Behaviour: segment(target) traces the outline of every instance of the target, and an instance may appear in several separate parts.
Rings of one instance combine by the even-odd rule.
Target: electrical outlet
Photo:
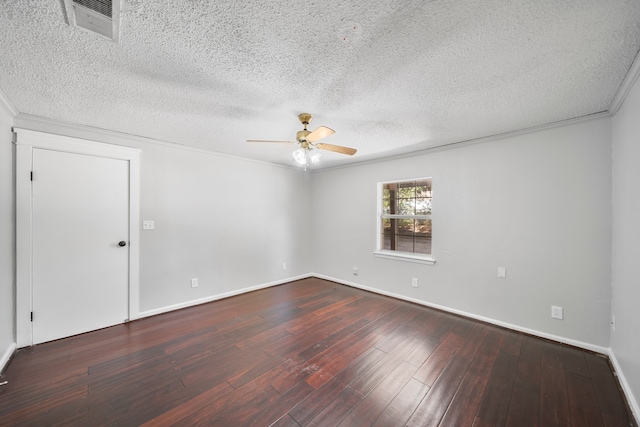
[[[198,278],[192,278],[191,281],[191,287],[193,288],[197,288],[198,286]]]
[[[497,271],[498,278],[506,278],[506,268],[504,267],[498,267],[498,273]]]
[[[416,278],[412,278],[412,287],[413,287],[417,288],[418,286],[418,279]]]
[[[551,316],[552,318],[562,320],[563,318],[563,308],[558,306],[552,306],[551,309]]]
[[[286,270],[287,268],[287,264],[288,263],[284,262],[282,264],[282,270]]]
[[[353,275],[358,275],[359,272],[358,267],[353,267]]]
[[[142,226],[143,230],[153,230],[155,227],[154,220],[144,220]]]
[[[613,332],[617,331],[616,330],[616,320],[615,315],[611,315],[611,327]]]

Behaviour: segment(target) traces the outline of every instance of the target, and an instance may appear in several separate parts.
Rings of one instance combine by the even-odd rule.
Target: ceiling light
[[[321,154],[319,151],[315,150],[310,150],[308,154],[310,159],[313,164],[319,163],[321,155]]]
[[[307,163],[305,150],[302,148],[297,148],[292,154],[293,159],[299,164],[302,165],[306,165],[306,162]]]

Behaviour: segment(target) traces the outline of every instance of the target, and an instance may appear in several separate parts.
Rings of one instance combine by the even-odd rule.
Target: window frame
[[[402,219],[425,219],[430,220],[433,227],[433,213],[426,215],[384,214],[384,186],[387,184],[400,184],[408,182],[415,182],[431,180],[432,196],[433,199],[433,177],[429,177],[414,178],[398,180],[382,181],[377,183],[377,194],[376,199],[377,209],[376,211],[377,215],[376,220],[377,224],[376,229],[376,249],[373,254],[379,258],[391,259],[432,265],[436,263],[433,254],[433,246],[432,246],[430,255],[411,252],[383,249],[382,230],[383,219],[387,218]]]

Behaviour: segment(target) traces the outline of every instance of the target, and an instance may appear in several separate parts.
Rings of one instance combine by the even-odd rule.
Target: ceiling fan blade
[[[319,143],[314,146],[319,149],[331,151],[343,154],[350,155],[354,155],[357,151],[356,149],[347,147],[329,144],[323,143]]]
[[[291,144],[295,143],[294,141],[276,140],[247,140],[247,142],[252,143],[286,143]]]
[[[306,136],[307,141],[310,142],[314,142],[327,137],[335,133],[336,132],[332,129],[325,126],[321,126]]]

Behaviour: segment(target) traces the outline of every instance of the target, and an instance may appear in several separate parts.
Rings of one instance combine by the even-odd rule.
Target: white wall
[[[145,146],[143,150],[141,164],[141,219],[154,219],[156,229],[152,231],[141,231],[141,310],[145,311],[178,303],[187,300],[222,294],[307,273],[311,270],[309,233],[306,219],[309,215],[309,194],[306,176],[295,170],[175,148]],[[199,278],[199,287],[191,290],[190,281],[194,277]],[[283,262],[287,262],[287,271],[282,270]]]
[[[3,96],[0,92],[0,371],[2,370],[13,349],[13,345],[15,341],[14,332],[15,327],[14,320],[14,268],[15,264],[14,191],[13,166],[13,149],[11,128],[13,120],[13,115],[5,105]]]
[[[409,157],[318,172],[313,175],[314,253],[313,272],[343,281],[464,312],[530,330],[603,349],[609,346],[609,319],[611,295],[611,118],[602,118],[491,141],[428,152]],[[373,257],[376,239],[376,182],[433,176],[433,254],[437,262],[433,266]],[[551,305],[564,306],[564,321],[550,318]],[[497,266],[507,267],[507,279],[497,279]],[[411,280],[419,278],[419,288],[411,288]],[[351,274],[354,266],[360,268],[358,277]]]
[[[627,395],[630,391],[634,396],[636,416],[640,415],[638,399],[640,395],[640,251],[640,129],[640,81],[637,81],[627,96],[622,107],[614,117],[613,124],[613,246],[612,313],[616,319],[616,329],[611,336],[611,347],[628,386]]]
[[[200,151],[138,138],[19,115],[14,126],[103,142],[141,148],[141,197],[140,214],[142,220],[155,220],[155,230],[140,230],[140,310],[143,315],[153,314],[253,288],[301,276],[311,271],[310,234],[306,219],[310,214],[308,176],[297,170]],[[198,277],[199,288],[191,288],[190,279]],[[287,262],[287,270],[282,269],[282,262]]]

